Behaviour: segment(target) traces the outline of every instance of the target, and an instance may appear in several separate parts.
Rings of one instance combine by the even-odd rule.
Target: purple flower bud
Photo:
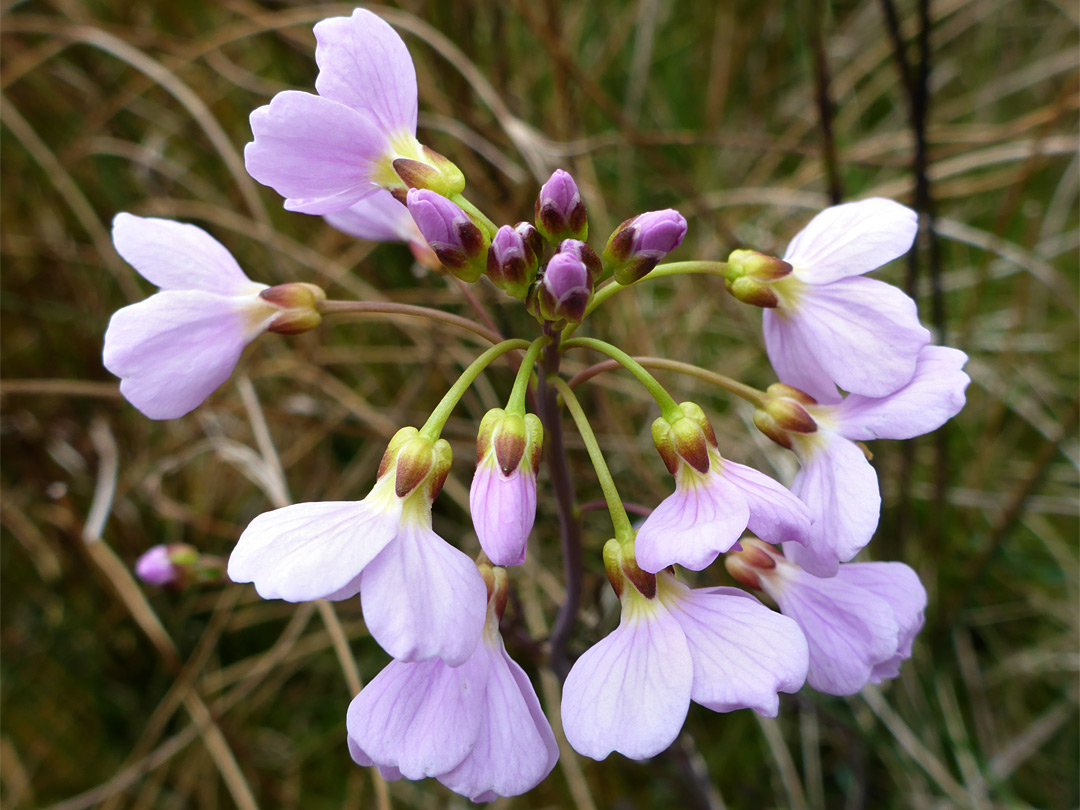
[[[186,544],[173,544],[169,545],[155,545],[141,555],[135,563],[135,575],[145,583],[156,586],[163,586],[177,583],[199,560],[198,553],[194,547]]]
[[[542,239],[537,231],[531,224],[523,222],[514,227],[504,225],[497,232],[488,251],[487,262],[487,274],[492,283],[515,298],[524,299],[537,272],[542,248]]]
[[[687,223],[681,214],[673,209],[642,213],[622,223],[610,237],[604,251],[604,264],[613,270],[616,281],[621,284],[631,284],[648,274],[666,254],[677,248],[681,244],[687,229]]]
[[[583,318],[593,290],[592,280],[586,265],[571,253],[558,253],[551,259],[539,281],[533,288],[530,311],[540,319],[552,321],[566,320],[577,323]]]
[[[603,273],[603,266],[601,260],[585,242],[574,239],[568,239],[559,244],[558,253],[567,253],[575,257],[585,265],[594,284],[599,280]]]
[[[410,189],[407,196],[407,206],[418,228],[443,265],[454,275],[462,280],[470,283],[476,281],[483,272],[485,264],[482,258],[488,249],[488,240],[480,229],[461,208],[449,200],[431,191],[422,189]]]
[[[588,232],[587,213],[575,181],[567,172],[558,169],[541,189],[535,204],[535,218],[537,228],[544,237],[554,243],[569,238],[585,240]]]

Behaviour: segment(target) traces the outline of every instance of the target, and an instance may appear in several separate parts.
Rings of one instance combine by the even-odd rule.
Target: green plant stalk
[[[759,407],[763,407],[769,401],[769,395],[753,387],[721,374],[707,370],[693,364],[662,358],[640,356],[632,358],[646,368],[676,371],[702,380],[722,388]],[[619,366],[616,361],[605,361],[585,369],[573,377],[569,382],[570,387],[574,388],[596,376]]]
[[[543,349],[552,342],[552,336],[542,335],[531,343],[519,367],[505,411],[511,413],[522,415],[525,413],[525,400],[533,369]]]
[[[433,442],[438,439],[449,416],[464,394],[488,365],[502,355],[513,350],[530,348],[529,342],[520,338],[503,341],[488,349],[469,365],[447,392],[418,433]]]
[[[479,228],[484,231],[488,239],[493,239],[497,231],[495,224],[462,194],[458,193],[449,198],[453,202],[456,204],[472,218]]]
[[[612,521],[616,539],[624,544],[633,542],[635,533],[612,476],[603,456],[595,435],[583,410],[572,390],[565,381],[559,378],[553,378],[550,382],[562,398],[574,421],[586,447],[603,492]]]
[[[728,280],[734,280],[735,276],[727,262],[714,261],[689,261],[660,264],[640,280],[631,285],[623,285],[613,281],[596,291],[585,312],[583,320],[605,302],[620,291],[647,281],[673,276],[695,274],[703,274],[719,276]],[[564,340],[570,338],[580,324],[569,324],[564,332]]]
[[[611,344],[595,338],[578,338],[569,341],[565,340],[559,345],[562,352],[574,348],[587,348],[606,354],[625,368],[645,387],[657,402],[665,419],[675,421],[684,415],[674,399],[662,386],[642,365],[629,355]]]

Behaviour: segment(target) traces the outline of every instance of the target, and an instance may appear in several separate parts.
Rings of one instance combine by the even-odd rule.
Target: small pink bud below
[[[156,586],[175,586],[195,580],[204,581],[220,576],[220,561],[214,557],[201,558],[196,548],[187,544],[178,543],[166,545],[155,545],[141,555],[135,563],[135,572],[137,577],[148,584]]]
[[[791,265],[781,259],[751,250],[736,250],[731,253],[728,260],[728,264],[733,272],[740,277],[748,277],[759,281],[768,282],[775,281],[790,274],[793,269]]]
[[[768,283],[758,281],[745,275],[732,281],[725,281],[725,287],[731,295],[741,302],[762,308],[770,309],[779,306],[779,297]]]
[[[543,236],[555,245],[567,238],[583,240],[587,238],[588,230],[587,213],[576,184],[572,177],[565,170],[560,169],[555,171],[539,192],[535,205],[535,217],[536,227]]]
[[[628,285],[644,277],[670,252],[680,246],[687,231],[687,223],[681,214],[673,209],[648,212],[624,221],[610,236],[603,253],[604,263],[607,269],[613,273],[616,281],[621,284]]]
[[[319,326],[321,322],[320,306],[326,299],[326,293],[316,285],[305,283],[287,283],[262,290],[258,296],[282,310],[275,316],[268,329],[279,334],[293,335],[309,331]]]
[[[587,267],[580,259],[568,252],[555,254],[530,292],[529,309],[539,320],[581,322],[593,293],[593,283]]]

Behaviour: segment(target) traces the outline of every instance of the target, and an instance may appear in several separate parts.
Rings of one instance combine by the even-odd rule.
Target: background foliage
[[[470,315],[457,287],[415,271],[406,248],[355,243],[314,218],[283,212],[278,196],[247,178],[240,157],[250,111],[287,86],[310,90],[315,74],[311,23],[352,7],[226,0],[174,2],[6,0],[2,5],[3,314],[2,709],[0,796],[6,808],[173,808],[374,806],[382,786],[350,762],[343,740],[350,650],[365,681],[387,661],[364,631],[357,600],[336,605],[347,642],[315,607],[260,601],[248,586],[180,593],[145,591],[128,574],[135,557],[152,543],[183,541],[224,556],[247,521],[278,499],[357,499],[369,486],[386,437],[400,424],[418,424],[478,347],[415,322],[344,322],[296,340],[265,338],[247,354],[240,376],[187,419],[153,424],[121,400],[99,357],[109,313],[150,290],[112,250],[108,223],[118,210],[182,218],[211,229],[259,281],[315,280],[336,296],[431,302]],[[1061,0],[936,0],[930,8],[926,173],[937,216],[939,261],[925,238],[913,267],[896,262],[882,276],[916,290],[923,319],[971,356],[968,408],[935,438],[873,447],[884,493],[883,520],[871,554],[913,564],[931,592],[926,627],[899,681],[846,700],[806,692],[783,700],[779,721],[693,709],[674,748],[645,765],[614,758],[601,765],[569,755],[541,787],[503,807],[1071,807],[1077,802],[1077,191],[1077,7]],[[917,128],[882,2],[511,0],[406,1],[385,10],[417,60],[423,138],[466,170],[472,199],[502,222],[527,218],[540,179],[559,166],[576,175],[589,207],[595,244],[632,213],[673,205],[688,217],[691,232],[677,257],[723,258],[737,245],[775,252],[836,190],[846,199],[876,194],[913,201]],[[769,383],[756,312],[729,299],[714,278],[652,282],[611,301],[589,327],[633,352],[689,360],[762,385]],[[652,404],[625,376],[607,373],[582,390],[625,498],[654,505],[671,485],[649,440]],[[562,596],[554,506],[542,484],[540,517],[504,628],[510,650],[532,673],[550,710],[557,685],[542,669],[544,632]],[[447,426],[458,462],[436,512],[436,528],[471,553],[478,550],[465,507],[476,422],[508,392],[510,373],[502,367],[487,375]],[[786,477],[793,460],[751,431],[748,410],[692,380],[662,374],[676,396],[706,405],[727,456]],[[587,604],[571,648],[578,655],[616,621],[598,553],[610,529],[604,512],[587,512]],[[464,806],[465,802],[432,783],[389,785],[393,807]],[[536,325],[493,288],[477,290],[504,332],[530,336]],[[895,6],[910,76],[920,69],[918,6],[906,0]],[[576,436],[568,430],[581,502],[600,497]],[[700,582],[726,581],[716,565]]]

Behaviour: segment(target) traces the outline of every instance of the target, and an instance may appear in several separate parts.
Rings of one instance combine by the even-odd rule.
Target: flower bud
[[[614,276],[618,283],[628,285],[644,277],[670,252],[680,246],[686,233],[687,223],[681,214],[673,209],[667,209],[660,211],[646,212],[623,222],[610,236],[603,253],[604,265]]]
[[[508,601],[509,591],[509,580],[506,568],[480,563],[477,567],[486,587],[489,608],[494,610],[496,622],[501,621]]]
[[[766,391],[771,396],[764,406],[754,412],[754,422],[759,430],[775,442],[789,449],[793,447],[791,434],[808,434],[816,432],[819,426],[803,405],[815,404],[815,400],[798,390],[782,384],[775,384]]]
[[[536,227],[543,236],[554,244],[568,238],[586,240],[588,231],[587,213],[576,184],[572,177],[564,170],[558,169],[541,189],[535,204],[535,217]]]
[[[491,409],[482,420],[477,438],[477,467],[470,490],[470,509],[475,530],[485,554],[497,565],[516,565],[524,562],[527,540],[535,521],[536,501],[536,474],[539,468],[543,442],[543,430],[539,419],[533,414],[508,413],[502,409]]]
[[[740,277],[748,277],[761,282],[772,282],[789,275],[793,269],[791,265],[784,260],[751,250],[736,250],[731,253],[728,260],[729,268]]]
[[[408,158],[398,158],[393,161],[393,168],[407,189],[419,189],[428,190],[445,197],[461,193],[465,186],[465,178],[460,169],[446,157],[425,146],[421,146],[422,161]]]
[[[711,466],[710,449],[715,450],[718,446],[713,429],[699,406],[691,402],[680,403],[683,417],[670,422],[662,416],[654,421],[652,428],[654,442],[670,473],[675,476],[684,462],[702,474],[708,472]]]
[[[537,273],[542,250],[542,238],[539,233],[531,224],[523,222],[514,227],[506,225],[499,228],[489,247],[487,258],[487,275],[494,285],[514,297],[523,300],[527,297],[529,288]]]
[[[274,332],[289,335],[302,333],[316,328],[321,322],[319,307],[326,298],[325,292],[316,285],[305,283],[288,283],[261,290],[259,297],[279,308],[281,312],[275,316],[267,330]]]
[[[530,310],[539,320],[581,322],[593,292],[593,284],[586,265],[570,253],[558,253],[551,260],[530,292]]]
[[[476,281],[485,269],[488,240],[484,233],[459,206],[437,193],[423,189],[411,189],[407,196],[407,205],[420,231],[443,265],[456,277],[470,283]]]
[[[429,500],[433,500],[441,490],[451,466],[452,456],[450,445],[444,439],[432,440],[422,435],[413,427],[405,427],[398,431],[391,440],[380,464],[378,478],[393,473],[396,497],[403,498],[423,487]]]
[[[762,308],[776,308],[779,303],[779,297],[768,283],[759,281],[746,275],[733,281],[725,280],[725,287],[730,294],[741,302]]]
[[[135,565],[135,573],[138,578],[149,585],[179,588],[192,583],[207,583],[220,581],[224,575],[224,564],[220,557],[209,555],[200,555],[196,548],[187,544],[178,543],[174,544],[153,546],[139,557]]]
[[[601,277],[603,273],[603,265],[600,259],[586,243],[576,239],[567,239],[560,243],[557,252],[572,255],[585,265],[589,273],[590,278],[594,285]]]

